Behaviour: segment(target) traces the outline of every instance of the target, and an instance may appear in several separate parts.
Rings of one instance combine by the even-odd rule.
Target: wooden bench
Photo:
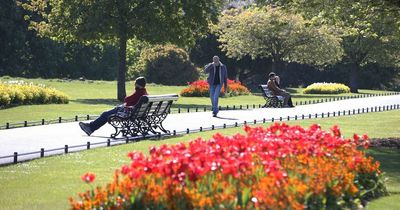
[[[115,133],[110,135],[113,139],[121,133],[125,137],[129,135],[133,137],[140,135],[146,136],[150,133],[156,134],[160,134],[161,132],[168,133],[170,132],[163,127],[162,123],[170,112],[170,109],[173,102],[178,100],[178,95],[174,94],[167,95],[156,95],[142,96],[139,101],[135,106],[121,108],[121,111],[113,115],[108,118],[108,123],[112,125],[115,129]]]
[[[264,98],[266,101],[265,106],[264,104],[263,108],[269,107],[273,107],[276,108],[283,107],[284,97],[282,96],[277,96],[273,95],[271,91],[268,89],[267,85],[260,85],[259,87],[261,90],[263,94]]]

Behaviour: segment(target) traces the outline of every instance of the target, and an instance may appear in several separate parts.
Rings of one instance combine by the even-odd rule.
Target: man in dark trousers
[[[126,106],[132,106],[136,105],[141,97],[141,96],[145,95],[149,95],[148,94],[145,88],[146,84],[146,81],[144,77],[138,77],[135,81],[135,91],[132,95],[125,97],[124,102],[125,103],[112,109],[104,112],[95,120],[89,123],[85,123],[81,122],[79,124],[80,128],[89,136],[95,131],[107,123],[108,119],[108,117],[122,109]]]
[[[213,117],[216,117],[219,111],[218,104],[218,100],[222,86],[224,86],[224,90],[226,93],[228,89],[227,76],[227,69],[225,65],[221,63],[218,56],[214,56],[213,58],[213,62],[206,65],[204,72],[208,74],[207,83],[208,81],[210,97],[212,105],[212,111]]]
[[[269,77],[267,84],[268,89],[276,96],[280,96],[284,97],[284,104],[283,102],[284,107],[294,107],[291,99],[291,95],[287,92],[284,90],[280,88],[280,84],[278,83],[277,78],[278,78],[274,72],[271,72],[268,77]]]

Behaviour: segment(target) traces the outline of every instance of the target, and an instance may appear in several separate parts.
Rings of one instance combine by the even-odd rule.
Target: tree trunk
[[[351,65],[350,66],[351,70],[350,71],[350,92],[354,93],[358,93],[358,79],[359,65],[355,63]]]
[[[119,39],[119,44],[118,61],[117,88],[117,98],[119,101],[123,101],[126,96],[126,90],[125,86],[126,78],[126,68],[127,70],[126,63],[126,56],[127,38],[126,33],[122,33]]]

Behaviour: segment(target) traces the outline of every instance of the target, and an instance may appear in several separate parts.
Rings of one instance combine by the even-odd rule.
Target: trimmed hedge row
[[[35,85],[31,83],[27,83],[23,81],[13,81],[6,83],[0,83],[0,107],[4,106],[13,105],[38,104],[49,104],[53,103],[60,104],[65,104],[69,102],[69,97],[64,93],[53,88],[46,87],[43,85]]]
[[[333,94],[350,93],[350,88],[347,86],[343,84],[337,83],[314,83],[306,87],[303,91],[304,94]]]

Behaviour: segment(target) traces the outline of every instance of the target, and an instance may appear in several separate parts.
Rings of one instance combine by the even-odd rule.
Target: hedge
[[[337,83],[313,83],[305,88],[303,91],[304,94],[333,94],[350,93],[350,88],[347,86],[343,84]]]
[[[42,84],[36,85],[22,81],[10,81],[6,83],[0,82],[0,107],[12,105],[40,104],[49,104],[53,103],[60,104],[65,104],[69,102],[69,97],[64,93],[53,88],[46,87]]]

